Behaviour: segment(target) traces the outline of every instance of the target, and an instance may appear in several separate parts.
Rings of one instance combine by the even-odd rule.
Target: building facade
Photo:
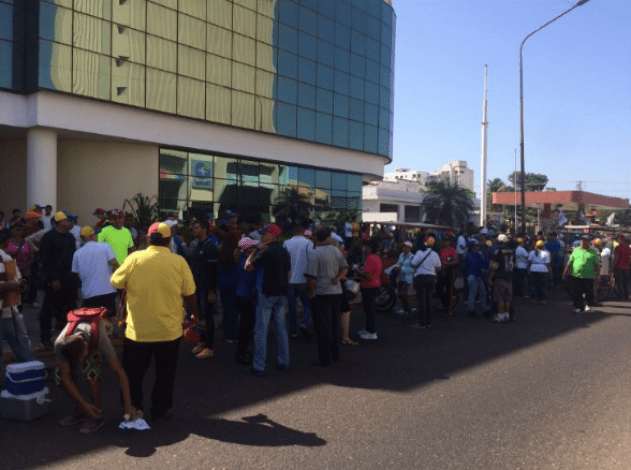
[[[426,188],[430,183],[443,181],[452,185],[456,184],[460,187],[467,189],[474,192],[474,170],[467,168],[467,161],[455,160],[443,165],[440,169],[429,172],[412,170],[405,168],[395,168],[395,172],[384,173],[384,181],[396,181],[400,180],[417,182],[422,188]]]
[[[0,159],[3,169],[0,182],[0,203],[5,210],[37,203],[72,210],[87,219],[95,207],[120,207],[124,200],[139,192],[149,196],[158,195],[163,211],[202,211],[219,215],[228,208],[273,219],[273,208],[283,190],[294,187],[314,202],[336,208],[360,208],[362,183],[381,177],[384,165],[392,160],[395,13],[389,1],[377,0],[27,0],[19,2],[0,0]]]

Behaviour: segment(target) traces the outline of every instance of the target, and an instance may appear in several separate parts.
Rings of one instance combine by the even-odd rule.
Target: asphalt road
[[[120,413],[116,384],[110,371],[105,371],[105,427],[90,436],[80,436],[75,428],[60,428],[57,422],[73,408],[61,390],[49,382],[53,401],[49,415],[27,424],[0,420],[0,469],[98,469],[102,468],[201,469],[463,469],[631,469],[631,345],[631,303],[608,301],[598,313],[574,314],[566,294],[560,291],[545,307],[518,300],[516,322],[496,325],[482,318],[470,319],[461,311],[451,318],[436,318],[432,330],[420,331],[409,328],[414,321],[391,315],[378,315],[379,340],[343,349],[342,361],[329,368],[311,367],[310,362],[317,357],[315,344],[291,339],[292,369],[288,374],[273,370],[276,343],[270,339],[267,377],[251,377],[233,363],[234,346],[219,342],[218,357],[202,361],[190,357],[184,345],[180,357],[173,419],[155,425],[151,431],[133,434],[116,429]],[[355,312],[354,328],[362,327],[362,312]]]

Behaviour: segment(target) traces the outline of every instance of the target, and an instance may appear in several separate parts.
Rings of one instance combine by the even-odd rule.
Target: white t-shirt
[[[82,243],[81,235],[80,234],[81,228],[79,225],[75,225],[70,231],[75,238],[76,242],[76,249],[78,249],[81,247]]]
[[[41,218],[40,219],[43,224],[45,230],[50,230],[52,227],[51,220],[50,220],[54,215],[55,214],[47,215],[43,214]]]
[[[459,255],[462,255],[466,253],[466,240],[464,236],[460,235],[457,240],[456,246],[456,250]]]
[[[412,267],[417,266],[414,272],[414,276],[425,275],[429,275],[436,276],[436,268],[440,269],[441,263],[439,255],[434,251],[429,248],[423,251],[419,250],[416,252],[412,261]],[[428,250],[430,251],[428,256]]]
[[[109,261],[116,259],[115,255],[109,244],[90,241],[74,253],[72,263],[72,272],[78,274],[81,281],[81,289],[84,299],[116,292],[115,288],[111,285],[110,280],[113,272],[111,267]]]
[[[601,275],[609,275],[610,271],[611,255],[611,249],[607,247],[601,251],[601,264],[602,262],[601,271]]]
[[[518,246],[515,251],[516,260],[517,264],[517,269],[527,269],[528,267],[528,260],[529,254],[527,250],[523,247],[522,246]]]
[[[330,237],[338,241],[340,244],[344,245],[345,243],[344,239],[341,237],[335,232],[331,232]]]
[[[538,256],[535,252],[535,249],[528,254],[528,260],[531,264],[530,268],[530,272],[544,273],[548,272],[547,264],[551,264],[550,256],[549,252],[545,250],[539,250]]]
[[[344,229],[345,237],[350,238],[352,235],[352,224],[349,222],[345,222],[344,227]]]
[[[307,282],[304,273],[307,267],[311,253],[313,250],[313,242],[302,235],[297,235],[284,242],[284,248],[289,252],[291,260],[291,277],[289,282],[292,284],[302,284]]]
[[[0,273],[5,273],[5,268],[4,263],[12,261],[13,259],[12,257],[2,250],[0,248],[0,258],[2,262],[0,265]],[[12,318],[13,312],[11,307],[3,308],[3,300],[0,295],[0,305],[1,313],[0,318]],[[17,279],[21,279],[21,274],[18,268],[16,266],[17,274]],[[1,341],[0,344],[1,347]],[[0,281],[1,282],[5,281]]]

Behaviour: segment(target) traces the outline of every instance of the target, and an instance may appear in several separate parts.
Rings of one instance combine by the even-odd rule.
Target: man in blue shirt
[[[488,309],[486,301],[486,292],[483,279],[483,269],[486,265],[486,261],[482,255],[478,250],[478,244],[473,240],[468,240],[467,245],[468,251],[465,257],[465,277],[467,281],[469,289],[468,302],[468,315],[472,317],[476,316],[475,307],[475,299],[477,294],[479,294],[479,298],[482,305],[483,312],[487,312]]]
[[[545,248],[550,254],[552,268],[553,282],[553,286],[557,287],[561,280],[561,275],[564,267],[563,263],[564,259],[560,241],[557,238],[557,232],[550,232],[547,237],[547,240],[545,244]]]

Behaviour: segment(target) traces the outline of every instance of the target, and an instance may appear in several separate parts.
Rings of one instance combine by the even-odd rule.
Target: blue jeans
[[[284,301],[284,296],[267,296],[260,294],[257,301],[256,312],[254,342],[254,354],[252,366],[256,371],[262,371],[265,369],[267,346],[267,336],[270,318],[274,324],[278,346],[278,365],[289,365],[289,343],[285,324]]]
[[[310,300],[307,293],[306,287],[306,283],[294,284],[289,283],[287,298],[288,296],[288,306],[290,326],[290,330],[292,334],[297,334],[297,318],[296,314],[297,298],[299,295],[303,310],[302,319],[300,323],[300,327],[308,327],[308,322],[310,315]]]
[[[475,311],[475,296],[479,293],[480,302],[481,302],[483,311],[487,311],[486,292],[483,279],[472,275],[467,276],[467,283],[469,288],[468,299],[468,311]]]
[[[13,318],[5,318],[0,320],[0,346],[2,343],[2,339],[6,340],[13,352],[19,362],[35,361],[36,358],[32,348],[22,314],[15,312]],[[2,357],[0,354],[0,365],[2,365]]]

